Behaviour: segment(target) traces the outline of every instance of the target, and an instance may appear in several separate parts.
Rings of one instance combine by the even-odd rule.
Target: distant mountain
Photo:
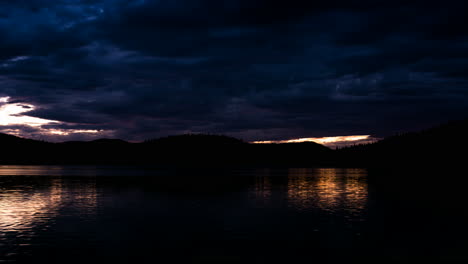
[[[221,135],[183,135],[166,137],[147,141],[140,143],[132,143],[117,139],[101,139],[85,142],[78,141],[59,143],[50,143],[0,134],[0,164],[148,164],[157,166],[186,167],[228,167],[245,166],[268,167],[276,166],[285,167],[330,167],[334,166],[355,167],[407,167],[450,166],[464,164],[468,147],[468,120],[449,123],[419,132],[401,134],[386,138],[376,143],[351,147],[337,150],[332,150],[322,145],[313,142],[276,144],[251,144],[235,138]]]
[[[95,140],[89,142],[95,144],[106,144],[110,145],[115,144],[113,145],[124,144],[128,144],[129,142],[119,139],[113,139],[101,138],[103,139],[99,139]]]
[[[41,163],[45,162],[45,157],[41,154],[43,154],[43,150],[47,148],[53,144],[50,143],[29,139],[19,137],[0,133],[0,164],[34,164]]]
[[[100,139],[86,142],[80,141],[72,141],[60,143],[50,143],[16,137],[2,134],[0,138],[0,145],[4,147],[0,153],[0,164],[148,164],[160,166],[201,166],[205,167],[220,166],[327,166],[332,160],[333,151],[326,147],[315,143],[265,144],[250,144],[238,139],[221,135],[210,135],[196,134],[173,136],[150,140],[140,143],[131,143],[117,139]]]
[[[46,142],[29,139],[27,139],[23,138],[12,135],[11,135],[0,133],[0,146],[10,145],[15,144],[43,144]]]
[[[69,144],[67,145],[74,144],[88,144],[86,145],[97,144],[113,145],[124,144],[128,144],[129,142],[119,139],[113,139],[101,138],[103,139],[98,139],[90,141],[66,141],[60,144]]]
[[[400,166],[434,166],[460,164],[465,163],[468,147],[468,120],[455,121],[419,132],[406,133],[389,137],[375,143],[347,148],[337,151],[338,156],[340,157],[341,163],[365,166],[383,167]]]
[[[321,166],[328,163],[331,159],[332,151],[328,148],[322,145],[314,143],[274,144],[250,144],[238,139],[221,135],[197,135],[187,135],[173,136],[147,141],[142,146],[147,150],[160,150],[154,152],[154,159],[160,161],[164,164],[170,164],[177,166],[184,164],[192,166]]]
[[[184,135],[170,136],[146,141],[143,143],[148,144],[173,146],[217,146],[236,145],[241,145],[247,143],[239,139],[227,136],[221,135],[194,134],[186,134]]]

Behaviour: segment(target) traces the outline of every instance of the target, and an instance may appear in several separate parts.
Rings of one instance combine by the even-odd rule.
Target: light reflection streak
[[[285,192],[285,199],[290,207],[300,210],[307,210],[315,208],[330,212],[345,211],[352,214],[362,212],[366,207],[368,196],[368,189],[366,180],[367,172],[363,169],[347,169],[326,168],[322,169],[288,169],[287,186]],[[260,176],[256,181],[255,191],[256,199],[265,203],[271,199],[272,194],[272,186],[269,177]]]
[[[61,209],[70,203],[76,203],[76,208],[79,208],[81,214],[85,215],[94,213],[97,207],[97,196],[95,183],[80,183],[76,186],[67,186],[60,177],[46,181],[50,186],[32,186],[29,184],[19,185],[15,185],[10,188],[3,186],[0,190],[0,233],[15,232],[25,235],[33,235],[35,228],[42,226],[47,228],[50,221],[59,215]],[[3,177],[2,181],[6,180]]]
[[[335,211],[340,209],[344,209],[350,211],[360,211],[364,209],[367,201],[367,183],[362,180],[363,175],[366,175],[365,170],[357,169],[344,169],[329,168],[325,169],[310,170],[306,169],[302,171],[289,170],[288,193],[288,199],[293,206],[300,209],[306,209],[312,206],[320,208],[327,211]]]

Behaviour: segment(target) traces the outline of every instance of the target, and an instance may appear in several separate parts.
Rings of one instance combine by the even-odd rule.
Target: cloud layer
[[[128,140],[139,140],[171,134],[194,132],[227,134],[249,140],[266,140],[363,134],[381,137],[401,131],[419,129],[452,119],[466,118],[468,111],[468,33],[464,10],[468,7],[463,1],[381,1],[219,0],[111,0],[40,0],[34,1],[0,1],[0,97],[10,96],[13,103],[33,104],[36,108],[27,114],[31,116],[60,122],[47,125],[49,129],[66,129],[112,131],[108,136],[120,137]],[[43,131],[27,135],[40,136]]]

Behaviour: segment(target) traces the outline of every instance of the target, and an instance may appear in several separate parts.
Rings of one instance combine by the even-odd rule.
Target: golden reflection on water
[[[49,176],[54,175],[58,176],[62,175],[63,167],[57,166],[46,166],[24,165],[3,165],[1,166],[0,167],[0,176],[12,176],[16,175],[21,176],[36,176],[47,175]]]
[[[354,211],[359,211],[365,208],[367,200],[367,184],[365,180],[366,171],[362,169],[351,169],[325,168],[323,169],[290,169],[288,175],[288,182],[287,193],[290,204],[297,208],[302,209],[313,207],[317,207],[326,210],[334,211],[338,209],[344,209]]]
[[[46,186],[33,186],[26,184],[15,184],[11,186],[0,188],[0,233],[10,232],[27,233],[33,234],[35,227],[47,228],[51,221],[60,213],[60,209],[71,203],[75,203],[82,214],[93,214],[97,206],[97,199],[95,183],[81,183],[77,185],[68,186],[63,182],[61,178],[57,178],[42,182]]]
[[[63,176],[97,176],[98,167],[88,166],[62,166],[40,165],[0,165],[0,176]]]
[[[334,168],[312,169],[305,168],[303,169],[289,169],[287,172],[288,175],[285,194],[288,206],[301,210],[314,208],[318,208],[328,211],[345,210],[351,213],[358,213],[365,209],[368,195],[368,189],[366,180],[367,172],[365,169],[348,169]],[[255,190],[257,199],[267,202],[272,195],[272,187],[269,177],[262,177],[257,178]]]

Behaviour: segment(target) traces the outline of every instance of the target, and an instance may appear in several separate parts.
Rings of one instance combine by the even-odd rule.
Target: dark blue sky
[[[19,103],[36,107],[26,115],[57,121],[41,128],[18,124],[0,125],[0,132],[19,131],[26,136],[53,138],[43,134],[46,129],[104,130],[101,135],[137,140],[173,134],[196,132],[227,134],[249,140],[261,140],[365,134],[381,137],[404,131],[416,130],[454,119],[466,118],[468,113],[468,33],[466,1],[378,1],[326,0],[310,1],[288,0],[100,0],[0,0],[0,97],[10,96],[8,103],[0,101],[0,105]],[[82,137],[77,132],[66,139]]]

